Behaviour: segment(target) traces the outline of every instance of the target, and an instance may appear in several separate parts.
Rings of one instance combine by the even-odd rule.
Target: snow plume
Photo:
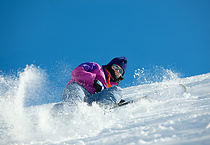
[[[3,136],[7,134],[4,132],[7,132],[8,137],[13,138],[16,140],[20,140],[31,139],[28,136],[32,126],[30,125],[31,120],[29,120],[26,113],[25,106],[29,104],[29,100],[32,105],[34,101],[41,101],[41,98],[35,98],[38,96],[42,93],[41,91],[45,82],[45,72],[38,68],[33,65],[29,66],[27,65],[25,69],[20,71],[19,71],[17,75],[11,75],[7,76],[3,74],[0,75],[1,94],[0,95],[0,115],[2,119],[2,124],[5,128],[2,132]],[[4,139],[1,140],[4,141]]]
[[[176,80],[179,79],[179,74],[175,72],[170,69],[166,69],[160,66],[153,66],[155,67],[147,68],[143,68],[135,70],[133,77],[134,75],[134,85],[137,85],[148,84],[160,82],[172,80]]]

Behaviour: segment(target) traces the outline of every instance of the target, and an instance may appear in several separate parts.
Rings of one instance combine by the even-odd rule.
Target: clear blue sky
[[[55,66],[57,61],[65,62],[73,68],[77,66],[82,62],[93,61],[102,65],[108,63],[114,56],[126,56],[128,59],[128,66],[125,78],[124,83],[131,83],[133,77],[134,71],[139,68],[151,66],[162,66],[166,68],[173,65],[173,68],[186,76],[192,76],[210,72],[210,0],[1,0],[0,5],[0,70],[6,73],[12,70],[16,71],[20,68],[25,68],[26,64],[34,64],[50,70]]]

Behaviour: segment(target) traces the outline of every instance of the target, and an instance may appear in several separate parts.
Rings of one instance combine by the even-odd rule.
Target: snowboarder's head
[[[113,59],[106,65],[112,66],[111,65],[115,64],[121,67],[122,70],[123,68],[123,71],[122,76],[123,76],[126,70],[127,66],[127,61],[126,57],[117,57]]]
[[[127,66],[127,59],[124,57],[117,57],[113,59],[108,63],[108,64],[104,66],[110,73],[112,77],[115,80],[110,80],[114,82],[119,82],[123,80],[124,79],[123,76],[125,73]]]

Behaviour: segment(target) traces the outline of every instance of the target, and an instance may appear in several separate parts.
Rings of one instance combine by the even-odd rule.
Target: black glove
[[[97,93],[103,90],[104,88],[103,84],[99,81],[100,80],[95,79],[93,85],[95,87],[96,91],[95,92]]]
[[[121,100],[118,104],[125,103],[126,101],[122,99]]]

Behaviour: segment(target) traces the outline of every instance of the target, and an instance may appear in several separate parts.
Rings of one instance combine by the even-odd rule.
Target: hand
[[[119,104],[127,102],[125,100],[121,99],[121,102],[120,100]]]
[[[95,87],[96,91],[95,92],[97,93],[103,90],[104,88],[103,84],[99,81],[100,80],[95,79],[93,85]]]

